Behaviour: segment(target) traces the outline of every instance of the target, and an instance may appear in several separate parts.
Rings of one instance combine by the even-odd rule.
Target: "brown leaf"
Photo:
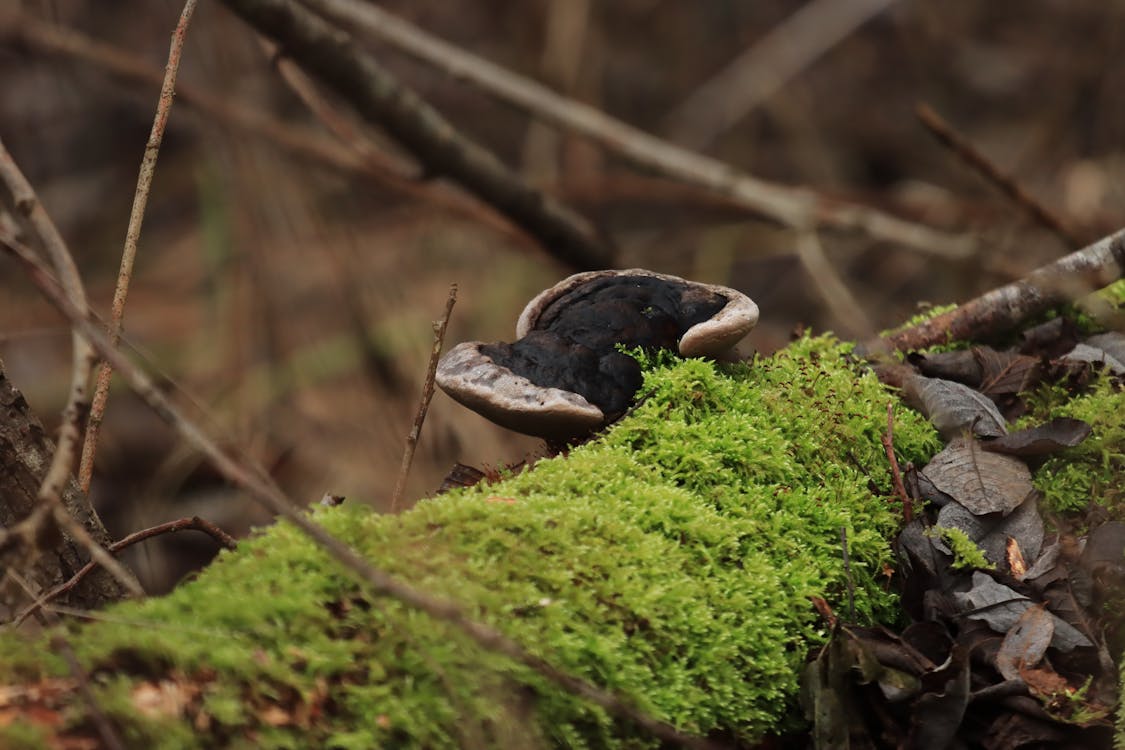
[[[1051,643],[1055,629],[1054,620],[1041,603],[1028,607],[1005,636],[996,656],[996,668],[1004,678],[1010,680],[1019,679],[1023,671],[1039,664]]]
[[[1048,423],[1032,428],[1017,431],[982,444],[985,450],[1014,456],[1027,457],[1048,455],[1079,444],[1087,438],[1091,432],[1090,426],[1082,420],[1067,418],[1055,418]]]
[[[1015,394],[1029,389],[1042,378],[1042,369],[1040,360],[1034,357],[1013,352],[1000,352],[987,347],[974,347],[971,352],[979,363],[982,373],[979,390],[989,396],[997,396]]]
[[[1021,669],[1019,674],[1034,695],[1041,697],[1048,697],[1071,692],[1070,686],[1066,680],[1048,667],[1043,667],[1035,669]]]
[[[923,469],[923,473],[937,489],[953,498],[973,513],[979,515],[996,512],[1006,515],[1023,503],[1033,489],[1030,472],[1022,461],[1003,455],[985,452],[973,438],[956,438]]]
[[[962,350],[932,353],[911,353],[906,360],[915,366],[924,375],[928,377],[955,381],[977,388],[981,383],[983,374],[981,364],[971,351]]]
[[[1119,360],[1104,349],[1084,343],[1079,343],[1069,352],[1060,358],[1066,362],[1073,362],[1086,363],[1100,368],[1104,367],[1111,373],[1118,376],[1125,375],[1125,363]]]
[[[999,437],[1007,433],[1005,420],[993,402],[986,396],[960,383],[916,375],[906,380],[903,387],[903,394],[907,401],[925,414],[944,437],[949,440],[967,430],[984,437]]]

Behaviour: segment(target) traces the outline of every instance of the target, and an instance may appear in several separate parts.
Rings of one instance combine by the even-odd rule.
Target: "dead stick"
[[[881,437],[892,473],[894,489],[902,504],[904,523],[910,523],[913,519],[913,508],[912,503],[903,483],[902,477],[893,446],[893,402],[887,402],[887,432]]]
[[[957,132],[951,125],[926,103],[919,103],[916,107],[916,116],[932,135],[943,145],[949,148],[965,163],[989,182],[993,184],[1038,223],[1053,233],[1069,248],[1081,247],[1082,243],[1071,229],[1010,176],[1005,174],[964,136]]]
[[[410,432],[407,438],[399,474],[391,499],[390,508],[392,512],[396,511],[403,494],[422,427],[434,392],[435,376],[447,326],[456,300],[457,284],[451,284],[443,315],[440,320],[433,323],[434,339],[418,409]]]
[[[63,491],[75,467],[88,407],[88,384],[96,355],[89,342],[73,329],[71,380],[54,453],[40,486],[38,497],[39,506],[13,528],[0,531],[0,549],[6,553],[19,549],[37,556],[39,541],[48,536],[49,525],[53,523],[103,565],[128,594],[141,597],[145,593],[134,575],[105,551],[89,530],[70,515],[62,499]],[[81,310],[87,307],[84,287],[73,258],[57,227],[42,205],[36,193],[0,140],[0,180],[10,192],[18,212],[25,217],[32,231],[45,250],[68,300]],[[96,518],[96,514],[86,499],[90,516]],[[100,521],[92,522],[102,534]]]
[[[527,667],[563,689],[600,707],[615,717],[631,722],[654,737],[674,745],[691,748],[718,748],[719,744],[703,738],[682,733],[670,724],[644,713],[629,699],[561,670],[496,629],[472,618],[460,604],[427,593],[378,568],[303,512],[273,484],[263,479],[264,471],[236,460],[223,451],[197,424],[187,418],[157,387],[153,380],[112,344],[102,329],[91,321],[88,310],[80,309],[61,291],[39,259],[18,245],[4,243],[5,247],[18,259],[43,294],[114,368],[131,389],[162,419],[175,429],[185,441],[201,452],[226,479],[274,513],[283,517],[318,545],[375,594],[389,596],[438,620],[451,624],[484,649],[501,654]]]
[[[112,319],[111,338],[115,345],[120,343],[125,307],[146,207],[157,160],[173,102],[176,80],[187,29],[195,9],[197,0],[186,0],[172,38],[166,69],[153,122],[139,172],[112,304]],[[103,361],[99,371],[79,468],[79,482],[83,492],[88,492],[91,485],[97,440],[108,399],[113,369]]]
[[[359,47],[350,35],[293,0],[222,0],[225,4],[254,28],[279,43],[289,57],[351,104],[362,117],[383,129],[422,163],[428,175],[449,177],[497,209],[534,236],[558,258],[578,270],[600,269],[612,264],[612,254],[607,242],[590,222],[553,197],[530,187],[488,150],[466,137],[420,96],[395,78],[370,55]]]
[[[237,548],[237,541],[215,524],[198,516],[193,516],[167,522],[132,533],[108,546],[109,551],[115,554],[126,548],[135,544],[157,536],[191,529],[206,533],[225,548],[232,550]],[[22,611],[14,621],[17,626],[55,598],[70,591],[97,566],[92,560],[84,566],[69,579],[39,596],[34,602]]]
[[[460,81],[466,82],[555,126],[586,137],[639,166],[726,195],[761,216],[799,231],[819,226],[866,235],[940,257],[965,258],[977,250],[977,239],[966,235],[953,235],[859,204],[834,200],[807,188],[782,185],[762,180],[723,162],[680,147],[615,118],[583,102],[563,97],[537,82],[521,76],[423,31],[374,4],[348,0],[301,0],[304,4],[338,23],[389,44]]]
[[[329,168],[373,179],[385,188],[487,226],[522,247],[535,246],[533,239],[485,203],[438,183],[428,183],[399,176],[413,171],[410,165],[369,147],[357,152],[316,134],[275,119],[262,112],[209,93],[203,89],[181,82],[177,84],[176,99],[179,104],[186,105],[213,120],[241,131],[252,138]],[[33,50],[71,57],[132,81],[160,86],[164,75],[144,59],[66,28],[44,23],[23,12],[10,29],[0,29]]]
[[[1074,301],[1125,276],[1125,229],[1119,231],[1032,272],[1022,279],[991,291],[950,311],[913,326],[864,343],[860,348],[870,354],[890,350],[909,351],[952,341],[976,341],[1001,336],[1029,319],[1061,304]]]

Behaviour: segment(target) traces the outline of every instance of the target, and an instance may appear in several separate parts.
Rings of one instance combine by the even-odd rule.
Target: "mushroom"
[[[759,309],[751,299],[731,288],[694,282],[641,269],[577,273],[541,293],[529,302],[518,319],[515,343],[464,342],[450,350],[439,362],[435,381],[451,397],[503,427],[557,442],[583,437],[625,413],[643,380],[639,365],[618,348],[669,349],[688,357],[728,355],[757,322]]]

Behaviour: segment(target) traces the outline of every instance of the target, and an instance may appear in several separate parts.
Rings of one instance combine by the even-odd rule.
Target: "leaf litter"
[[[830,640],[806,670],[801,702],[814,725],[814,745],[819,748],[917,748],[978,747],[1001,750],[1041,747],[1110,748],[1113,740],[1112,709],[1118,699],[1118,671],[1110,654],[1121,650],[1125,636],[1107,625],[1102,607],[1107,601],[1125,602],[1125,526],[1096,507],[1079,519],[1047,516],[1032,474],[1048,457],[1083,443],[1093,431],[1086,421],[1064,417],[1016,430],[1005,419],[1028,413],[1027,393],[1048,382],[1078,393],[1105,374],[1118,379],[1125,374],[1125,334],[1109,333],[1080,339],[1071,323],[1058,319],[1024,332],[1020,350],[1003,351],[981,346],[967,350],[907,355],[912,371],[899,378],[905,400],[927,416],[948,443],[923,469],[907,465],[904,481],[913,500],[926,503],[925,513],[904,526],[895,543],[901,566],[897,572],[908,623],[902,631],[855,627],[833,619]],[[960,565],[946,535],[954,529],[978,548],[988,568]]]

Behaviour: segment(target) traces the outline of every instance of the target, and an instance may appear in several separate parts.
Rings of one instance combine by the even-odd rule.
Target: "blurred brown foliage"
[[[447,341],[510,339],[520,308],[535,292],[568,273],[529,239],[463,209],[289,152],[181,103],[174,109],[157,170],[126,316],[126,336],[219,436],[267,463],[290,495],[312,502],[328,491],[382,507],[390,498],[430,347],[430,321],[438,316],[451,281],[462,289]],[[915,312],[919,303],[964,300],[1069,250],[934,140],[913,115],[919,101],[931,105],[1002,170],[1089,240],[1123,224],[1125,110],[1115,104],[1125,80],[1121,65],[1125,7],[1097,1],[896,3],[825,53],[710,145],[708,153],[758,176],[865,203],[941,229],[980,235],[988,252],[955,264],[856,235],[821,234],[825,251],[875,327],[890,327]],[[794,235],[711,196],[632,169],[614,157],[381,46],[373,46],[383,63],[502,160],[593,219],[615,240],[621,267],[639,266],[737,287],[758,301],[764,321],[749,343],[766,353],[782,345],[795,325],[855,332],[854,321],[833,320],[796,256]],[[71,28],[163,67],[178,2],[109,3],[92,0],[26,0],[0,11],[0,121],[4,138],[70,243],[98,311],[108,310],[137,171],[158,89],[122,79],[91,63],[26,42],[17,27],[27,17]],[[381,4],[424,29],[658,135],[680,102],[795,10],[790,2],[579,0],[391,0]],[[115,536],[177,516],[200,514],[236,534],[268,519],[226,489],[175,436],[119,389],[109,403],[93,492]],[[202,3],[190,31],[179,82],[322,136],[332,138],[279,77],[255,36],[217,3]],[[8,260],[0,260],[0,359],[42,418],[55,419],[67,381],[68,330]],[[485,466],[519,461],[539,449],[535,442],[495,428],[438,394],[424,428],[406,496],[427,496],[455,461]],[[188,563],[149,551],[133,562],[148,585],[167,586]],[[395,151],[375,130],[360,127],[381,149]],[[167,544],[211,545],[185,536]]]

